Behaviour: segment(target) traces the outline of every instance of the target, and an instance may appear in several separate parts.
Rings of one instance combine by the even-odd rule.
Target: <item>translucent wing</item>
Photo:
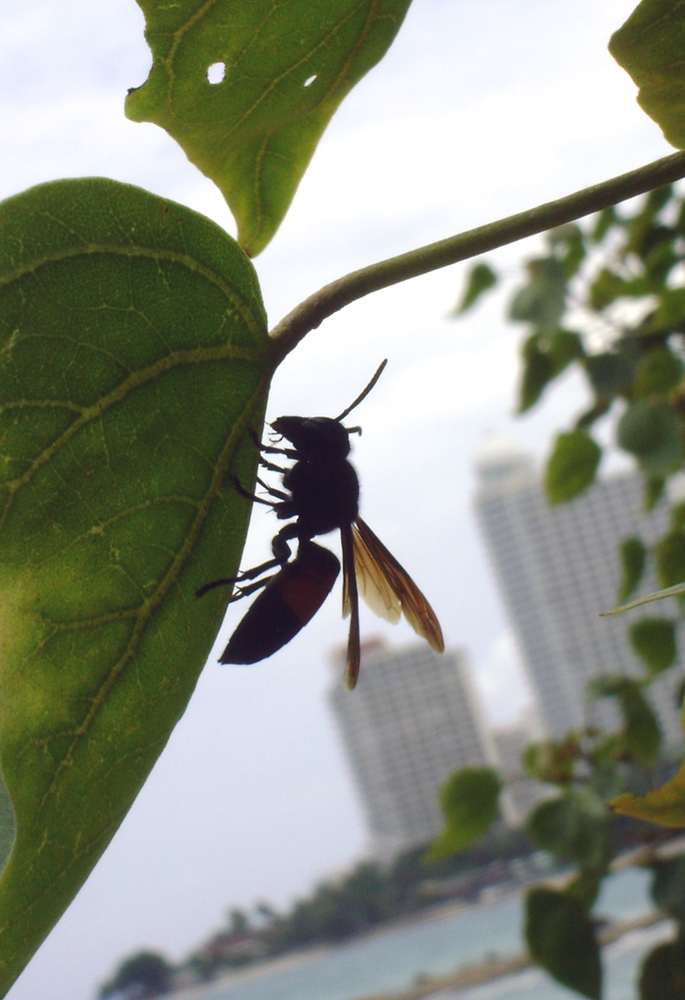
[[[394,624],[399,621],[402,610],[401,601],[385,571],[383,559],[378,557],[379,547],[389,555],[377,538],[373,536],[374,543],[369,544],[369,537],[365,538],[362,529],[353,524],[352,529],[353,535],[354,563],[358,590],[367,604],[376,615]],[[364,526],[371,536],[370,529]]]
[[[441,627],[434,612],[426,599],[408,574],[360,517],[352,526],[352,537],[355,570],[359,592],[371,609],[380,616],[393,623],[398,621],[401,612],[415,632],[427,640],[433,649],[439,652],[444,651],[444,642]]]
[[[360,665],[360,638],[359,615],[357,583],[355,576],[355,559],[353,533],[350,526],[342,526],[341,531],[341,536],[343,560],[343,616],[351,615],[347,651],[347,661],[344,679],[345,686],[350,690],[355,687],[358,677]]]

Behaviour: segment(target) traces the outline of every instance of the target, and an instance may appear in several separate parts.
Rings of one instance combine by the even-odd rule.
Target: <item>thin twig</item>
[[[455,263],[583,217],[630,198],[668,184],[685,176],[685,152],[679,152],[633,171],[551,202],[355,271],[325,286],[302,302],[274,327],[271,333],[276,363],[282,360],[308,332],[318,327],[322,321],[348,304],[373,292],[411,278]]]

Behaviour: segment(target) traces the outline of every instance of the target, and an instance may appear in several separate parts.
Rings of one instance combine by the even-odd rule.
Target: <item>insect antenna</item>
[[[346,408],[341,414],[334,419],[338,422],[342,420],[364,400],[374,387],[381,375],[387,363],[387,359],[384,359],[375,373],[371,380],[362,392],[356,398],[351,405]],[[353,430],[356,431],[355,427]]]

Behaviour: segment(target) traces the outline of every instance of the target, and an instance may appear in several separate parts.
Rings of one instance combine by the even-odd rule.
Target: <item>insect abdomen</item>
[[[287,564],[269,583],[238,625],[220,659],[221,664],[251,664],[268,657],[290,641],[311,619],[321,606],[330,592],[340,571],[340,562],[332,552],[310,541],[300,543],[297,557],[294,562]]]

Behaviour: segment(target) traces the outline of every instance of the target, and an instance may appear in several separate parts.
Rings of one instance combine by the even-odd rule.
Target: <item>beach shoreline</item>
[[[342,942],[308,946],[294,951],[260,960],[242,968],[230,970],[209,982],[190,985],[174,991],[170,996],[175,1000],[210,1000],[214,996],[223,996],[222,992],[250,981],[306,966],[352,944],[382,938],[400,929],[424,925],[488,906],[522,894],[527,887],[519,884],[507,886],[495,899],[483,902],[446,901],[373,927]],[[450,972],[437,974],[419,973],[413,983],[395,990],[375,993],[361,993],[353,1000],[421,1000],[446,990],[463,990],[522,972],[534,966],[532,959],[523,950],[510,954],[486,956],[478,961],[462,965]],[[629,932],[649,928],[668,919],[662,912],[652,911],[631,919],[619,920],[606,925],[597,932],[601,946],[610,944]],[[568,872],[544,881],[558,888],[568,880]]]
[[[402,990],[375,994],[357,998],[357,1000],[422,1000],[445,990],[451,989],[457,991],[477,986],[518,973],[536,965],[528,953],[521,952],[510,956],[494,958],[481,962],[465,965],[451,973],[437,976],[424,975],[411,986]],[[665,914],[657,911],[631,920],[618,921],[603,928],[597,933],[602,946],[609,945],[631,931],[646,929],[669,919]]]

